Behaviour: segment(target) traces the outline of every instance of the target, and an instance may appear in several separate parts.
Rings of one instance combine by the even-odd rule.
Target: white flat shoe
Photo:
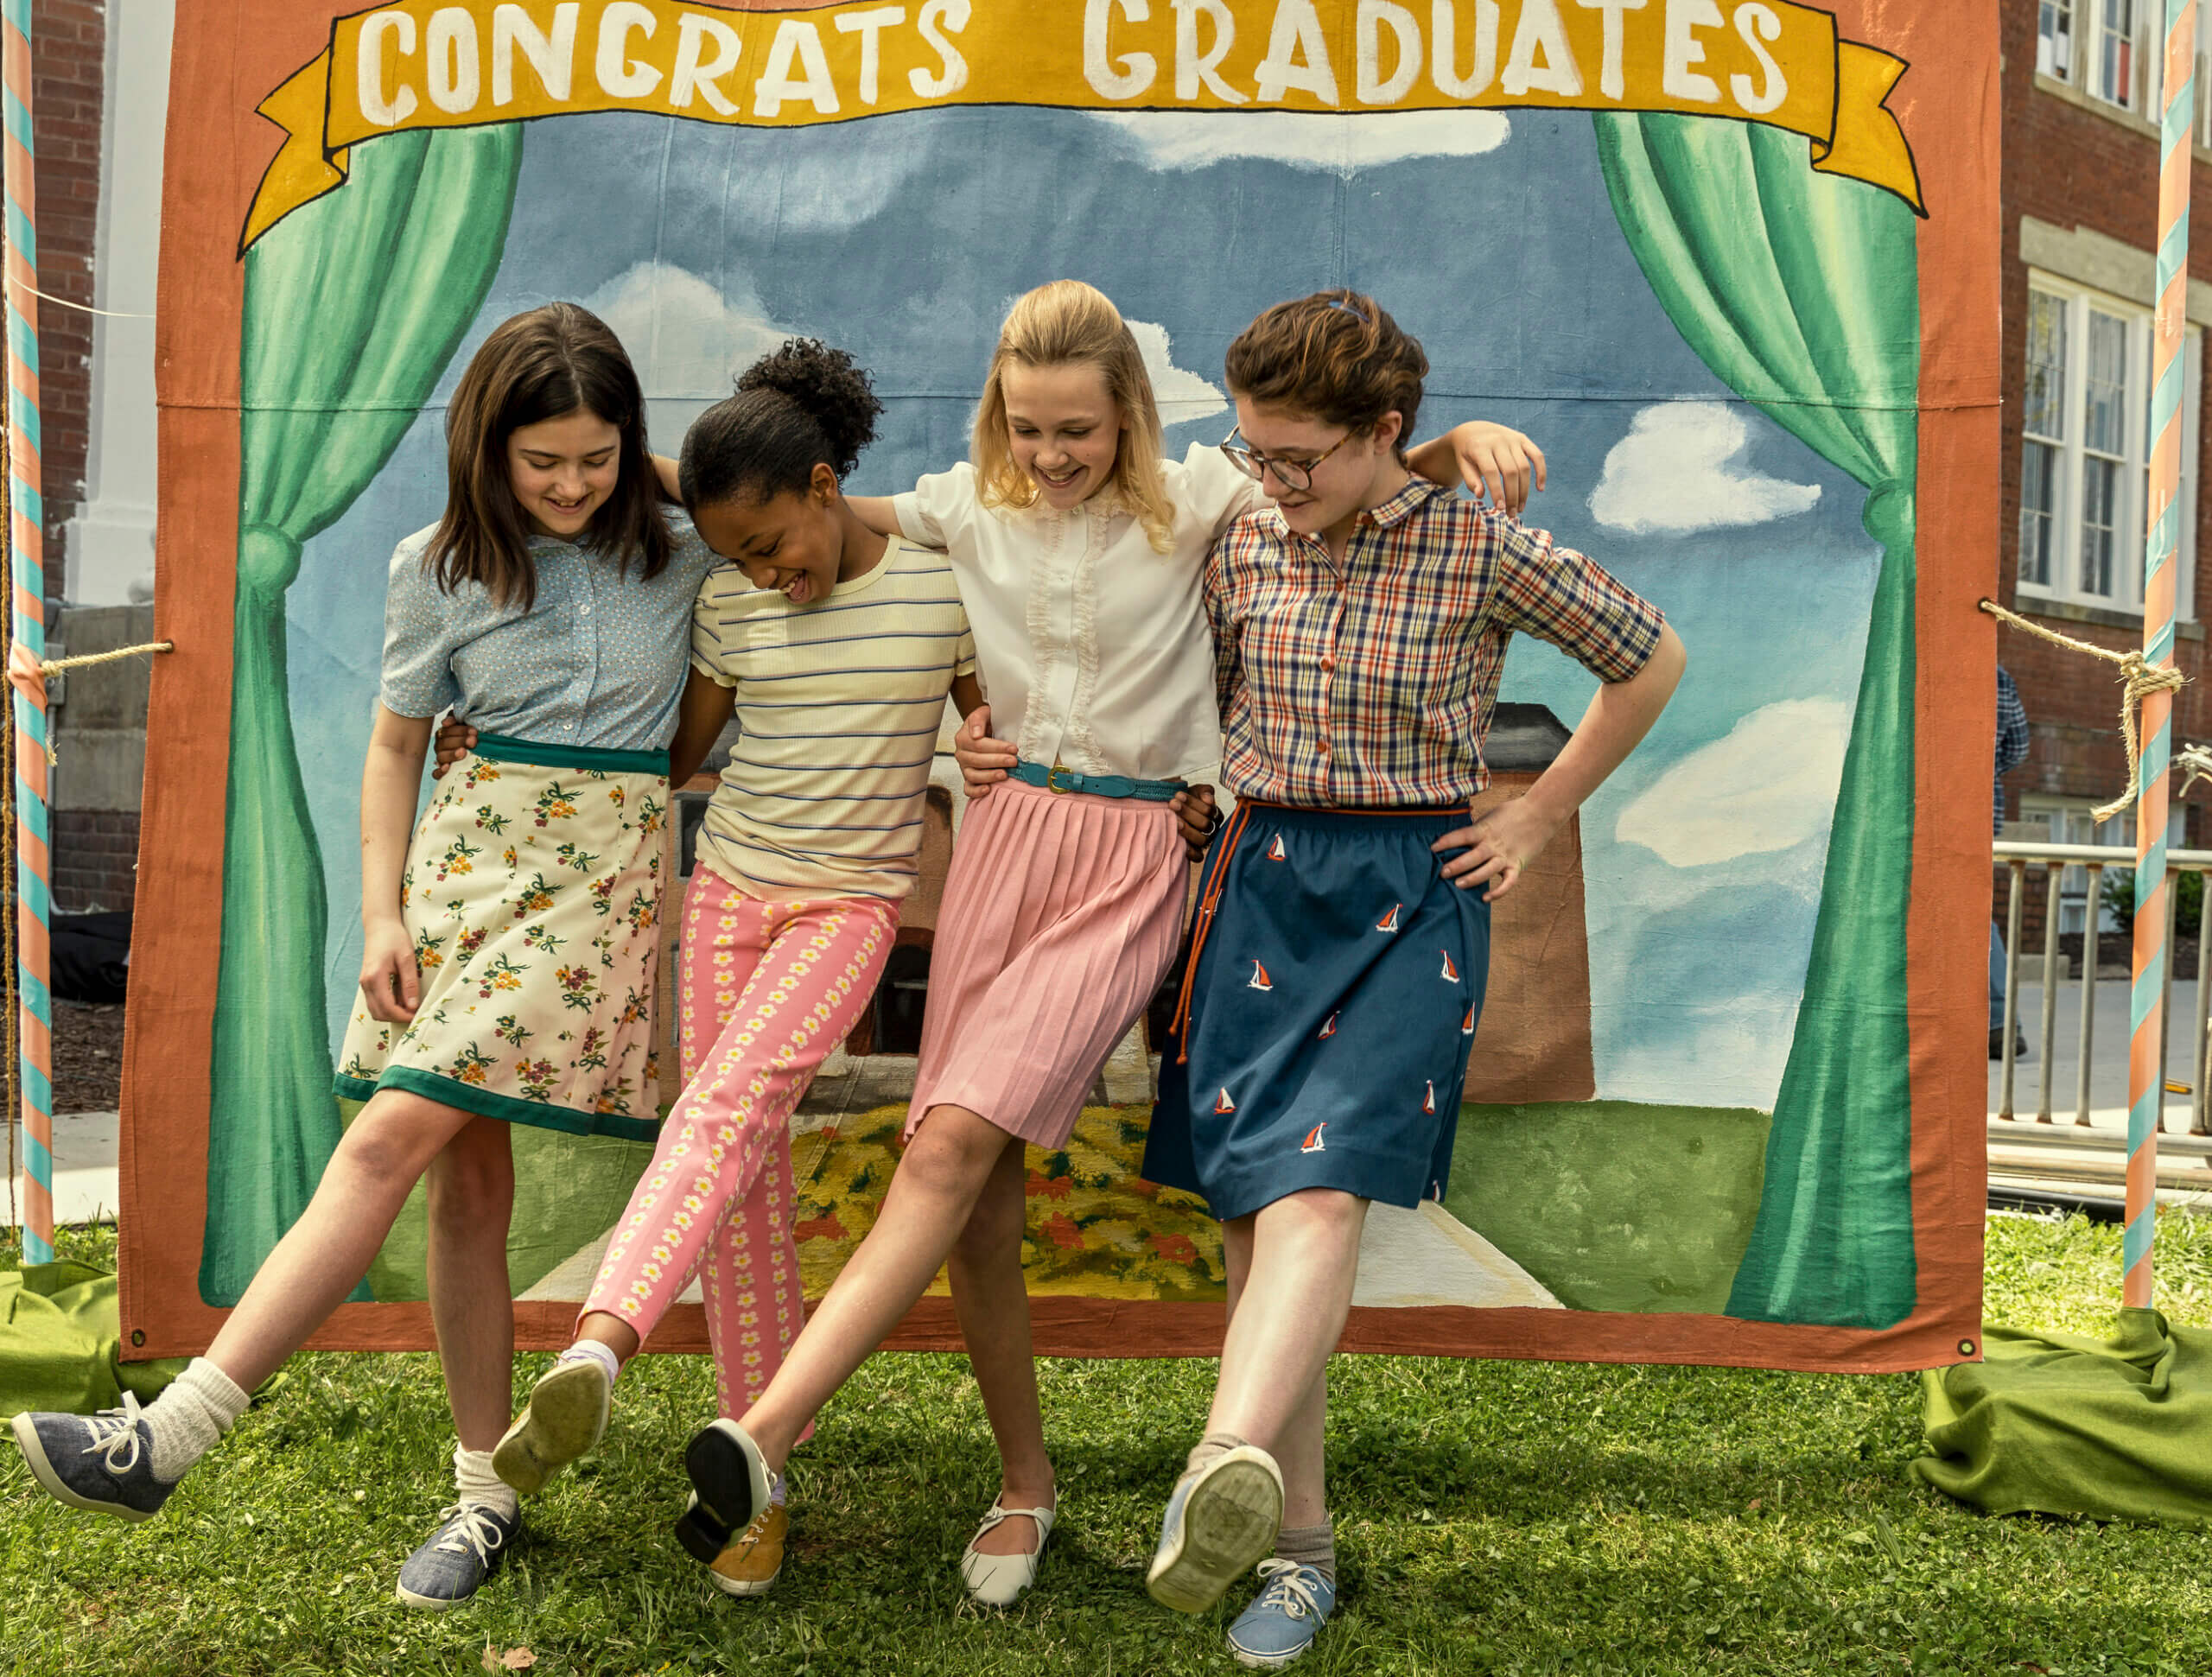
[[[979,1553],[972,1538],[961,1560],[963,1582],[971,1598],[982,1605],[1003,1608],[1011,1605],[1034,1584],[1044,1549],[1056,1520],[1057,1494],[1052,1506],[1027,1509],[1006,1509],[995,1501],[982,1520],[975,1536],[979,1538],[1008,1519],[1025,1515],[1035,1521],[1039,1534],[1036,1549],[1027,1553],[998,1554]]]

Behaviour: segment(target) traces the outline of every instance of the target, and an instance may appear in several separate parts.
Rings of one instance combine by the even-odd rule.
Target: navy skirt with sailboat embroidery
[[[1217,1218],[1241,1217],[1298,1190],[1326,1187],[1408,1208],[1446,1191],[1471,1041],[1480,1013],[1487,971],[1490,913],[1478,889],[1462,890],[1443,879],[1433,842],[1468,821],[1466,810],[1381,811],[1303,809],[1253,803],[1239,804],[1207,865],[1176,1032],[1166,1045],[1141,1174],[1151,1182],[1204,1195]]]

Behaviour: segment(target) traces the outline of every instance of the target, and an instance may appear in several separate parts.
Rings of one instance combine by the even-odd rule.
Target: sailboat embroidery
[[[1214,1111],[1217,1115],[1224,1115],[1232,1113],[1236,1109],[1226,1089],[1224,1086],[1219,1092]]]
[[[1279,833],[1274,835],[1269,846],[1265,854],[1265,859],[1277,861],[1287,860],[1287,851],[1281,836]]]
[[[1446,981],[1457,983],[1460,975],[1449,955],[1448,950],[1442,950],[1443,962],[1440,975]]]
[[[1249,981],[1249,988],[1262,991],[1270,991],[1273,988],[1272,981],[1263,965],[1256,958],[1252,961],[1253,971]]]
[[[1332,1012],[1325,1025],[1318,1034],[1318,1039],[1325,1039],[1336,1033],[1338,1013]]]
[[[1423,1109],[1424,1114],[1433,1115],[1436,1110],[1433,1080],[1427,1082]]]
[[[1316,1125],[1307,1134],[1301,1145],[1301,1152],[1307,1154],[1325,1150],[1323,1134],[1327,1124],[1325,1121]]]
[[[1376,924],[1377,930],[1394,933],[1399,930],[1399,916],[1402,904],[1394,904],[1393,907]]]
[[[1470,1005],[1464,1020],[1462,1028],[1462,1036],[1471,1036],[1474,1032],[1476,1020],[1476,1011],[1473,1006]]]

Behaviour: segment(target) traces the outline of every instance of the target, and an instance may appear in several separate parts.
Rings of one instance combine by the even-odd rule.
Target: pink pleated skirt
[[[1103,1066],[1167,975],[1178,950],[1189,878],[1185,853],[1174,817],[1162,804],[1052,792],[1009,779],[968,806],[954,850],[932,950],[927,1003],[907,1134],[934,1105],[964,1107],[1031,1144],[1051,1149],[1064,1145]]]

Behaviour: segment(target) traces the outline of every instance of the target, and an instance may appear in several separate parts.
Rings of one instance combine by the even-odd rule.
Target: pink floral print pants
[[[769,903],[750,897],[702,862],[695,870],[684,905],[678,994],[680,1064],[687,1085],[662,1128],[656,1153],[612,1238],[583,1312],[611,1312],[645,1338],[696,1275],[701,1280],[722,1413],[740,1418],[765,1388],[803,1323],[803,1288],[791,1223],[794,1194],[789,1121],[824,1057],[849,1034],[874,994],[897,933],[898,905],[868,897]]]

